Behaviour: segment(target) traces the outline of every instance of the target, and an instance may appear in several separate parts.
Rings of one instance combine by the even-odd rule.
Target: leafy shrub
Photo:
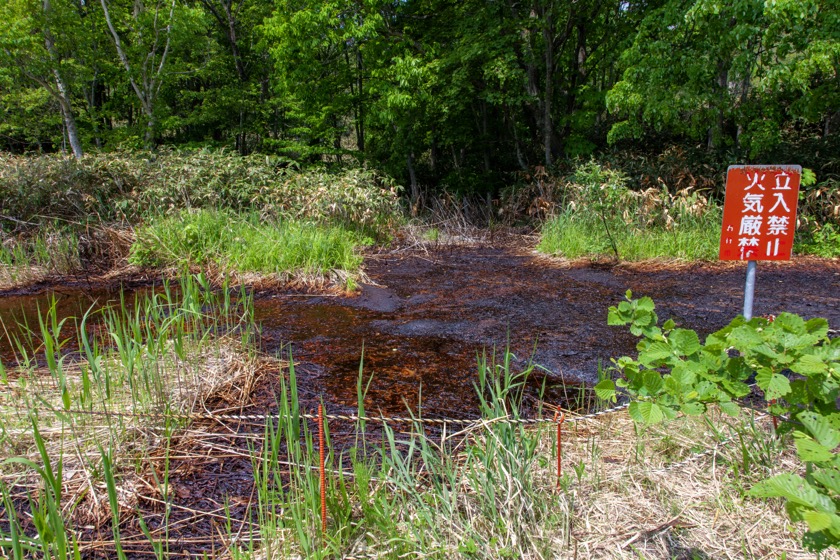
[[[616,381],[604,379],[596,387],[597,394],[603,399],[615,399],[618,386],[633,398],[629,408],[630,415],[637,422],[649,424],[672,418],[679,412],[693,415],[705,413],[708,404],[715,403],[726,413],[737,414],[740,408],[733,400],[751,393],[748,383],[754,373],[756,386],[763,392],[771,412],[784,418],[780,432],[793,432],[798,456],[806,468],[806,477],[791,473],[780,474],[757,485],[750,492],[755,497],[785,497],[787,510],[794,521],[805,521],[809,528],[804,540],[805,547],[818,550],[840,545],[840,458],[837,448],[840,443],[840,412],[836,409],[840,390],[840,338],[830,339],[827,320],[818,318],[807,321],[794,314],[782,313],[772,321],[759,317],[747,321],[740,316],[701,343],[695,331],[677,328],[671,319],[660,326],[651,298],[634,299],[628,290],[627,300],[609,310],[608,322],[612,325],[629,325],[632,334],[640,337],[638,358],[622,357],[614,361],[614,369],[623,376]]]
[[[621,172],[591,161],[578,165],[568,177],[563,190],[565,194],[558,213],[544,225],[539,250],[549,253],[560,253],[569,258],[613,252],[616,258],[635,259],[665,257],[710,259],[716,257],[719,240],[720,212],[701,193],[687,189],[673,194],[665,188],[637,192],[629,188],[629,178]]]
[[[162,151],[151,158],[128,153],[89,155],[81,162],[57,156],[20,157],[0,155],[0,225],[12,229],[35,226],[57,219],[76,222],[139,221],[153,210],[158,213],[177,214],[181,209],[199,208],[210,209],[255,210],[270,216],[340,223],[381,235],[400,220],[399,187],[389,178],[369,169],[351,169],[332,173],[321,170],[298,171],[281,158],[254,155],[243,157],[218,151],[202,150],[193,152]]]

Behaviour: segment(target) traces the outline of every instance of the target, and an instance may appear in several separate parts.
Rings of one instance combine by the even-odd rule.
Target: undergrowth
[[[361,258],[356,250],[357,245],[367,242],[360,234],[338,226],[328,226],[299,221],[265,219],[255,212],[242,215],[220,210],[199,210],[195,211],[183,211],[176,215],[153,218],[147,224],[136,229],[136,240],[131,248],[129,262],[139,266],[184,268],[192,266],[207,267],[229,271],[268,274],[323,274],[334,269],[356,272],[361,264]]]
[[[20,156],[0,155],[0,231],[10,231],[56,221],[81,224],[135,223],[153,213],[176,214],[184,209],[227,209],[237,211],[252,210],[279,217],[338,223],[381,235],[400,221],[399,187],[389,178],[375,171],[362,168],[329,171],[317,168],[300,170],[281,160],[265,156],[241,156],[213,150],[185,151],[161,150],[152,156],[130,153],[89,154],[80,162],[58,156]]]
[[[628,179],[623,173],[589,162],[578,166],[565,185],[563,199],[556,214],[544,223],[538,250],[548,254],[561,255],[567,258],[610,256],[616,259],[637,260],[656,258],[677,258],[691,260],[711,260],[717,256],[722,212],[699,191],[688,188],[672,193],[666,187],[650,188],[639,193],[628,188]]]
[[[631,261],[661,258],[672,258],[688,260],[716,260],[718,253],[720,230],[720,213],[708,211],[702,217],[684,222],[667,229],[660,226],[636,227],[616,218],[607,219],[606,224],[596,216],[578,211],[571,210],[550,220],[543,226],[541,239],[538,248],[541,252],[573,259],[584,257],[608,257]]]
[[[521,424],[523,390],[534,366],[515,371],[509,351],[479,355],[475,386],[482,420],[466,428],[450,425],[437,430],[419,419],[395,425],[355,420],[338,444],[327,425],[325,432],[327,529],[321,533],[317,435],[299,388],[295,362],[260,356],[254,346],[255,325],[249,297],[211,290],[206,278],[186,277],[180,286],[107,307],[101,314],[60,321],[51,307],[36,329],[16,341],[17,360],[0,369],[0,441],[4,450],[0,464],[0,553],[16,559],[46,556],[62,560],[96,554],[118,558],[143,552],[160,559],[185,552],[239,560],[351,557],[402,558],[603,558],[669,557],[681,551],[702,556],[734,551],[748,538],[764,558],[783,546],[792,558],[803,558],[778,506],[747,498],[747,487],[789,462],[789,446],[765,434],[766,427],[708,414],[714,421],[684,417],[668,427],[634,427],[622,411],[564,427],[563,474],[556,472],[557,444],[555,424]],[[283,369],[273,370],[275,407],[261,428],[242,431],[241,419],[190,420],[178,414],[249,412],[256,371],[271,361]],[[245,472],[247,484],[207,510],[200,489],[189,482],[194,473],[218,467],[220,485],[229,472]],[[363,407],[368,386],[361,364],[356,394],[359,417],[372,416]],[[180,540],[185,523],[213,532]],[[756,536],[746,529],[757,518],[769,529]],[[743,434],[741,447],[725,448]],[[716,455],[696,453],[715,445]],[[137,411],[164,415],[135,417]]]
[[[567,176],[553,177],[543,171],[532,178],[534,187],[524,190],[528,197],[520,201],[513,193],[505,202],[507,207],[544,217],[538,251],[571,259],[609,257],[619,260],[667,259],[700,260],[716,260],[718,256],[722,213],[721,203],[715,195],[719,187],[713,177],[699,178],[687,173],[675,176],[664,175],[676,185],[671,187],[661,178],[656,182],[644,177],[645,190],[633,189],[631,178],[618,169],[591,161],[578,164]],[[836,179],[830,177],[814,185],[802,185],[794,250],[798,254],[811,254],[822,257],[840,256],[840,191]]]

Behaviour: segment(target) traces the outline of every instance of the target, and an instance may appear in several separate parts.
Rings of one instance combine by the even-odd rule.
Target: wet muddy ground
[[[625,328],[606,326],[607,308],[621,301],[629,288],[636,297],[651,296],[661,320],[673,318],[679,326],[697,330],[702,336],[720,328],[741,312],[745,265],[700,264],[660,265],[567,264],[541,257],[526,247],[449,247],[414,254],[395,253],[368,256],[365,269],[373,284],[363,285],[359,294],[347,297],[263,291],[254,293],[256,320],[262,325],[262,350],[285,357],[291,349],[304,394],[322,398],[336,411],[356,408],[356,384],[363,352],[364,376],[374,375],[365,405],[369,411],[399,414],[421,401],[425,415],[463,415],[476,412],[473,387],[479,353],[500,354],[508,344],[517,358],[516,367],[523,368],[530,359],[539,366],[534,375],[555,387],[596,381],[598,364],[634,351],[636,340]],[[758,265],[755,315],[794,312],[807,317],[826,317],[834,330],[840,328],[840,260],[800,259],[787,263]],[[38,289],[35,293],[0,294],[0,318],[9,330],[22,319],[37,329],[38,309],[45,310],[50,294],[57,296],[59,316],[78,315],[91,305],[119,299],[119,285],[94,286],[78,283]],[[0,354],[8,360],[10,348],[4,335],[0,341]],[[141,281],[128,289],[147,289]]]
[[[398,413],[422,398],[424,410],[442,415],[463,414],[474,407],[472,383],[476,377],[476,353],[501,351],[509,344],[522,368],[530,358],[553,386],[596,381],[599,361],[608,365],[610,358],[634,352],[636,339],[624,328],[606,326],[607,308],[620,302],[629,288],[635,297],[652,296],[661,320],[673,318],[679,326],[698,330],[702,336],[722,327],[742,310],[744,266],[701,265],[665,266],[570,266],[539,257],[528,249],[486,248],[448,248],[426,254],[377,256],[366,261],[366,271],[376,285],[364,285],[360,296],[344,298],[288,297],[278,294],[256,294],[257,318],[263,323],[265,348],[277,351],[283,343],[290,343],[295,359],[304,363],[310,390],[323,394],[326,402],[355,407],[355,390],[363,344],[365,373],[374,375],[366,408]],[[826,317],[833,329],[840,327],[840,261],[797,261],[791,264],[758,267],[755,314],[777,314],[786,310],[808,317]]]
[[[577,384],[594,382],[599,363],[634,351],[636,339],[624,328],[606,326],[607,308],[620,302],[629,288],[636,297],[652,296],[661,320],[669,318],[704,335],[724,326],[742,310],[744,265],[570,265],[540,257],[527,248],[457,247],[412,254],[399,253],[372,255],[366,261],[366,273],[374,283],[363,286],[359,294],[347,297],[259,291],[254,294],[256,318],[262,324],[261,349],[286,357],[290,349],[296,363],[304,408],[311,409],[321,397],[331,412],[352,412],[356,407],[356,383],[362,356],[365,376],[374,375],[365,404],[368,411],[399,415],[421,402],[423,415],[468,418],[478,414],[474,390],[477,354],[512,348],[519,369],[531,360],[540,366],[535,375],[549,386],[547,401],[557,403]],[[172,444],[191,459],[170,461],[174,509],[166,522],[173,552],[212,553],[219,523],[218,513],[227,503],[233,519],[248,520],[254,483],[248,449],[264,431],[259,424],[220,425],[214,422],[192,427],[205,433],[201,438],[180,435]],[[781,265],[758,265],[755,314],[774,314],[789,310],[807,317],[826,317],[834,330],[840,328],[840,261],[797,260]],[[118,286],[64,285],[54,289],[61,315],[73,315],[95,303],[118,299]],[[25,317],[33,327],[52,289],[0,297],[0,317],[7,326]],[[256,389],[251,413],[275,410],[277,376],[269,374]],[[165,522],[161,503],[140,499],[138,506],[152,531]],[[337,438],[350,435],[351,426],[330,424]],[[126,532],[138,534],[136,558],[147,548],[138,530]],[[90,537],[107,538],[110,528],[101,526]],[[152,457],[147,468],[161,468]]]

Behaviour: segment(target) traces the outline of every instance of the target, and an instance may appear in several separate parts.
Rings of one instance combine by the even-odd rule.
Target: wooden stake
[[[322,535],[325,537],[327,525],[326,490],[325,448],[324,415],[323,405],[321,402],[318,409],[319,452],[320,466],[320,487],[321,509],[321,515]]]
[[[558,409],[553,420],[557,423],[557,489],[561,489],[562,467],[562,425],[565,419],[565,414]]]

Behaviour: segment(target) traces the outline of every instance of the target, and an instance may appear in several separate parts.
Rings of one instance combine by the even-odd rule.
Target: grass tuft
[[[154,218],[146,225],[137,229],[135,242],[131,248],[129,263],[141,266],[182,268],[191,266],[210,267],[227,271],[273,274],[324,274],[332,270],[358,271],[362,260],[356,248],[365,241],[360,235],[342,227],[318,225],[306,222],[262,220],[256,212],[242,215],[220,210],[182,211],[174,216]]]
[[[587,215],[582,211],[570,210],[550,220],[544,225],[538,250],[544,253],[574,259],[585,257],[616,256],[612,245],[614,241],[619,260],[634,261],[661,258],[692,260],[715,260],[718,254],[720,227],[718,212],[708,211],[701,217],[673,225],[669,229],[656,225],[638,228],[615,219],[607,220],[607,226],[595,215]]]

